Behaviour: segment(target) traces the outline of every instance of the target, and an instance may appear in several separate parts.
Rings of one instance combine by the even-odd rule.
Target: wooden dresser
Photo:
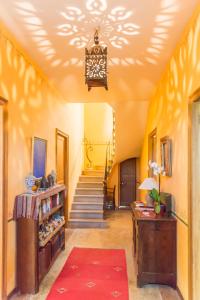
[[[177,275],[176,268],[176,220],[174,217],[160,216],[155,215],[147,217],[148,216],[144,216],[142,212],[133,208],[133,232],[134,254],[136,256],[138,269],[137,272],[137,286],[141,287],[146,284],[154,283],[159,284],[165,284],[170,286],[176,288]]]

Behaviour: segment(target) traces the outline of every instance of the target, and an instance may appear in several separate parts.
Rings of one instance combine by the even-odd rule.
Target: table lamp
[[[145,178],[144,180],[138,188],[138,189],[152,191],[150,190],[154,189],[158,190],[158,184],[155,180],[154,178]],[[146,195],[146,202],[147,206],[153,206],[153,200],[150,196],[148,192]]]

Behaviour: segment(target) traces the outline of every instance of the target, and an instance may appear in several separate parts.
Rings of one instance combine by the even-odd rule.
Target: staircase
[[[73,201],[70,214],[69,225],[70,228],[106,228],[106,223],[103,218],[103,200],[104,202],[103,186],[104,172],[100,170],[85,170],[79,178],[79,182],[78,182]]]

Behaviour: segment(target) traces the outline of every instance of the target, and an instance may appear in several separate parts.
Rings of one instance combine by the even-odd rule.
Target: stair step
[[[88,202],[86,203],[92,202],[103,203],[104,201],[104,195],[74,195],[74,199],[73,197],[74,202]]]
[[[103,206],[103,203],[93,202],[73,202],[72,205],[72,210],[102,210]]]
[[[104,178],[103,176],[96,176],[92,175],[94,176],[81,175],[79,178],[79,182],[103,182]]]
[[[75,193],[77,195],[103,195],[103,188],[76,188]]]
[[[105,220],[97,219],[69,219],[68,222],[68,226],[71,228],[106,228],[107,226],[107,222]]]
[[[103,219],[103,212],[105,211],[101,210],[72,210],[70,213],[70,218],[73,219],[83,219],[81,218],[86,219]]]
[[[101,182],[85,182],[81,181],[83,182],[78,182],[77,187],[80,188],[103,188],[103,183]]]
[[[92,176],[90,175],[98,176],[102,176],[103,178],[104,174],[104,171],[100,170],[84,170],[82,173],[82,175],[87,175]]]

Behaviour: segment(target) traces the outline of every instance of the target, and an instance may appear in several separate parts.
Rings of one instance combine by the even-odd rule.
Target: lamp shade
[[[138,189],[147,190],[152,190],[154,188],[158,190],[158,185],[154,178],[145,178],[144,180],[138,188]]]

